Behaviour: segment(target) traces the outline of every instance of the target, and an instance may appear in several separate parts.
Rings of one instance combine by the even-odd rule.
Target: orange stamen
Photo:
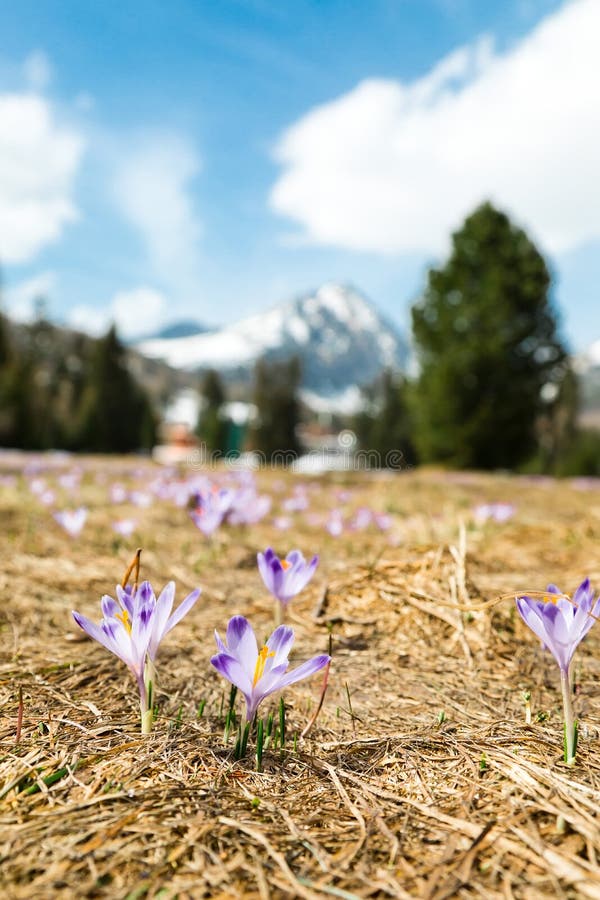
[[[129,634],[131,634],[132,627],[131,623],[127,609],[123,609],[122,612],[115,614],[115,618],[121,621]]]
[[[253,680],[253,687],[255,687],[257,683],[263,675],[267,659],[275,656],[274,651],[270,651],[266,644],[259,652],[255,668]]]

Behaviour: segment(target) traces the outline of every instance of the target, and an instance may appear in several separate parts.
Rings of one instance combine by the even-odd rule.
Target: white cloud
[[[160,293],[148,287],[142,287],[128,291],[121,291],[116,294],[111,304],[112,315],[120,333],[127,337],[143,336],[153,333],[163,324],[167,303],[165,297]]]
[[[114,187],[115,200],[122,214],[140,233],[145,243],[149,264],[160,278],[178,293],[183,294],[196,290],[198,281],[197,262],[202,228],[190,196],[190,183],[201,169],[200,159],[189,142],[177,135],[154,134],[128,148],[117,165]]]
[[[547,249],[559,252],[600,237],[600,103],[597,35],[600,31],[600,3],[596,0],[575,0],[548,17],[518,44],[504,54],[495,54],[488,39],[455,51],[421,80],[408,84],[382,79],[365,80],[341,97],[311,111],[283,133],[275,153],[284,168],[269,198],[273,209],[301,224],[305,241],[379,253],[438,252],[447,246],[448,235],[477,204],[488,198],[512,213]]]
[[[86,333],[94,337],[98,337],[107,331],[111,321],[109,313],[104,309],[100,309],[84,305],[79,305],[70,309],[68,314],[67,321],[68,326],[74,330]]]
[[[83,150],[83,139],[73,130],[58,124],[52,108],[48,101],[34,94],[16,93],[0,93],[0,263],[21,263],[33,259],[40,250],[59,238],[65,226],[76,219],[77,213],[72,197],[73,184]]]
[[[32,322],[36,316],[36,303],[41,300],[48,301],[56,286],[56,274],[51,271],[46,271],[20,282],[7,288],[6,292],[7,310],[8,314],[16,321],[27,323]]]
[[[116,293],[108,307],[100,309],[90,306],[82,305],[72,308],[68,315],[68,324],[74,329],[83,331],[93,336],[98,336],[106,332],[112,322],[116,325],[119,335],[126,339],[146,336],[158,330],[163,323],[167,306],[167,300],[160,292],[148,287],[140,287]]]

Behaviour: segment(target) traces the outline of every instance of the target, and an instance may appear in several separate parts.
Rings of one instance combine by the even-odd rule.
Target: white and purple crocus
[[[218,653],[210,660],[215,669],[244,694],[246,705],[246,721],[251,723],[262,700],[271,694],[315,673],[324,667],[331,660],[327,654],[317,655],[290,671],[288,657],[294,641],[294,633],[291,627],[283,625],[277,627],[260,650],[253,630],[247,619],[237,614],[228,622],[225,642],[215,630]]]
[[[175,582],[169,582],[157,598],[149,582],[145,581],[135,591],[130,587],[116,586],[116,599],[107,595],[100,598],[103,617],[99,625],[74,610],[73,616],[78,625],[92,638],[118,657],[126,664],[134,676],[139,687],[142,733],[150,733],[152,725],[151,698],[149,694],[149,685],[154,672],[154,663],[160,643],[169,631],[186,615],[201,594],[198,588],[185,598],[176,610],[172,612],[175,593]]]
[[[193,508],[190,512],[190,516],[196,526],[206,537],[210,538],[223,522],[233,505],[235,496],[233,491],[226,489],[213,489],[209,491],[198,491],[193,496]]]
[[[53,517],[58,524],[72,537],[77,537],[82,530],[88,516],[88,512],[86,508],[82,506],[74,510],[67,510],[57,511],[53,513]]]
[[[272,548],[267,548],[266,552],[257,554],[258,568],[264,583],[268,590],[281,604],[280,613],[284,610],[290,600],[303,590],[312,577],[319,563],[319,558],[316,554],[308,563],[299,549],[289,552],[285,558],[279,558]]]
[[[588,578],[577,589],[572,599],[565,595],[553,584],[549,585],[545,594],[540,598],[526,596],[516,597],[517,609],[525,622],[538,637],[546,649],[550,651],[559,665],[565,718],[565,761],[570,764],[574,763],[577,743],[577,724],[574,718],[572,703],[572,692],[569,675],[570,665],[576,648],[591,628],[596,618],[600,616],[600,598],[596,599]]]

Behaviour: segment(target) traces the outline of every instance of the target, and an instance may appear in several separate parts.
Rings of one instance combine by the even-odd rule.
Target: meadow
[[[594,626],[577,651],[574,671],[575,705],[581,728],[576,765],[563,763],[561,697],[556,663],[516,614],[514,596],[556,583],[569,594],[587,575],[599,591],[600,483],[437,471],[332,473],[312,476],[265,470],[252,474],[227,470],[163,469],[140,459],[5,454],[0,461],[2,640],[0,655],[0,891],[5,898],[318,898],[600,898],[600,625]],[[292,666],[331,648],[332,661],[322,708],[323,673],[285,689],[286,741],[266,747],[258,767],[252,734],[244,758],[233,759],[234,731],[224,740],[230,685],[210,666],[216,627],[222,635],[231,615],[244,614],[260,635],[271,632],[276,606],[259,577],[255,555],[267,547],[321,555],[317,573],[286,611],[297,638],[290,656]],[[153,732],[141,735],[135,683],[123,663],[77,629],[72,609],[99,621],[101,594],[113,594],[137,547],[142,547],[142,574],[158,591],[173,578],[177,602],[199,585],[202,597],[161,645]],[[267,498],[259,522],[223,523],[209,539],[190,518],[189,498],[199,483],[247,489]],[[87,518],[77,536],[67,534],[51,512],[86,507]],[[273,694],[260,709],[278,715],[279,697]],[[487,504],[505,504],[499,517]]]

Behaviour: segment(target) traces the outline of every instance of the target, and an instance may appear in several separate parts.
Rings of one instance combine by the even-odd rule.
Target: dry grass
[[[109,524],[116,514],[96,473],[131,481],[134,463],[87,461],[81,494],[92,510],[83,534],[76,542],[63,535],[20,480],[14,487],[0,487],[3,528],[1,703],[0,885],[2,898],[397,897],[600,898],[599,625],[578,651],[576,705],[583,726],[577,765],[570,769],[561,761],[559,676],[552,660],[516,618],[511,600],[493,603],[498,594],[542,587],[551,579],[569,591],[588,573],[599,587],[600,491],[486,475],[446,478],[435,472],[390,476],[347,475],[308,480],[312,511],[329,507],[339,486],[351,489],[354,507],[365,501],[396,516],[396,545],[381,533],[361,532],[334,539],[299,516],[292,530],[282,535],[267,522],[245,532],[229,529],[209,548],[181,509],[161,502],[136,515],[144,525],[132,541],[113,538]],[[221,706],[228,689],[209,665],[213,627],[223,629],[230,614],[244,612],[261,633],[271,628],[272,608],[254,567],[254,553],[269,543],[322,553],[319,575],[292,607],[290,618],[298,636],[291,663],[326,649],[331,627],[334,659],[324,708],[307,738],[281,752],[268,750],[258,773],[252,755],[237,763],[223,741]],[[199,582],[204,594],[187,619],[166,639],[160,658],[159,716],[152,736],[139,736],[134,683],[119,660],[77,634],[69,619],[73,608],[97,618],[99,596],[113,588],[138,541],[144,546],[144,574],[158,587],[175,577],[178,600]],[[319,700],[320,675],[287,691],[288,733],[302,730]],[[505,525],[475,526],[469,513],[474,503],[505,498],[517,502],[517,516]],[[285,497],[295,482],[291,476],[262,474],[258,481]],[[532,691],[533,725],[525,725],[524,690]],[[23,726],[17,743],[20,693]],[[196,715],[200,700],[207,700],[203,716]]]

